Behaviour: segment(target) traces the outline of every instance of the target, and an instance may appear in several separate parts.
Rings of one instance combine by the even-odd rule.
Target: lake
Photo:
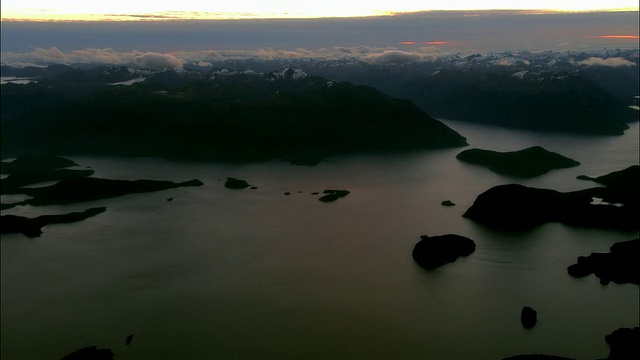
[[[56,359],[87,345],[113,349],[117,359],[317,358],[496,359],[523,353],[543,353],[576,358],[605,358],[609,351],[603,337],[618,328],[639,326],[639,287],[631,284],[602,286],[594,275],[576,280],[565,271],[580,256],[607,251],[613,243],[638,238],[638,232],[572,228],[554,222],[520,234],[496,231],[461,217],[479,194],[495,185],[517,182],[529,186],[568,191],[592,187],[595,183],[575,179],[580,174],[597,176],[638,164],[638,122],[620,137],[589,137],[517,131],[453,121],[444,121],[467,138],[471,147],[505,151],[539,145],[581,162],[582,166],[554,171],[534,179],[509,178],[454,158],[464,148],[394,154],[361,154],[333,157],[315,167],[297,166],[278,161],[250,164],[228,164],[100,157],[69,157],[97,171],[94,176],[114,179],[201,180],[205,186],[126,196],[99,201],[62,206],[18,207],[2,213],[29,216],[63,213],[105,205],[108,211],[83,222],[45,226],[41,237],[31,239],[17,233],[1,236],[1,358],[6,359]],[[410,256],[421,235],[436,235],[454,233],[471,238],[478,244],[475,253],[432,271],[421,269]],[[519,311],[526,305],[538,310],[538,325],[529,331],[521,328]],[[311,192],[344,188],[352,193],[334,203],[323,203]],[[223,186],[226,177],[243,178],[259,189],[230,190]],[[455,202],[454,208],[440,205],[443,199]],[[124,345],[128,334],[134,335],[131,345]]]

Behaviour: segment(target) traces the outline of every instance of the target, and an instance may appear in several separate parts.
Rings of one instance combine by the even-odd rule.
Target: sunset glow
[[[132,1],[115,0],[109,1],[90,1],[2,0],[2,20],[68,21],[145,20],[211,19],[301,18],[385,16],[409,12],[436,10],[486,10],[499,9],[522,10],[573,11],[585,11],[638,10],[638,4],[636,0],[585,1],[580,0],[544,1],[537,2],[497,0],[479,2],[475,1],[456,0],[445,2],[402,0],[392,2],[379,0],[327,1],[307,1],[303,2],[287,0],[272,2],[244,0],[234,1],[201,1],[187,0],[178,2],[172,1],[150,1],[146,0]]]
[[[638,40],[640,37],[640,36],[636,35],[605,35],[603,36],[599,36],[599,38],[608,39],[623,39]]]

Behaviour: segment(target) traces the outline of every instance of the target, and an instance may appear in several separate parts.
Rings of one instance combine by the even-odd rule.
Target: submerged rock
[[[450,262],[454,262],[459,256],[467,256],[474,252],[476,247],[475,242],[468,238],[459,235],[451,234],[436,236],[430,237],[426,235],[421,235],[421,240],[414,247],[412,254],[414,260],[422,267],[428,269],[434,269]]]
[[[521,320],[522,326],[526,329],[531,329],[536,325],[537,321],[537,312],[532,308],[528,306],[524,306],[521,312]]]
[[[504,175],[527,178],[540,176],[551,170],[579,166],[579,162],[561,155],[557,153],[549,151],[539,146],[535,146],[521,150],[510,152],[501,152],[479,149],[471,149],[463,151],[456,156],[459,160],[488,167],[492,171]]]
[[[612,281],[619,284],[630,283],[640,285],[640,238],[629,241],[615,243],[610,249],[610,253],[593,253],[588,256],[582,256],[578,258],[578,262],[568,267],[568,273],[574,277],[581,278],[593,274],[599,278],[601,283],[605,285]]]
[[[323,193],[326,194],[318,199],[319,201],[326,202],[332,202],[337,200],[340,198],[347,196],[350,192],[346,190],[324,190]]]
[[[49,224],[65,223],[69,223],[81,221],[106,211],[106,207],[98,207],[96,208],[91,208],[82,212],[75,212],[59,215],[44,215],[33,218],[29,218],[12,215],[6,215],[0,216],[0,233],[4,234],[9,233],[21,233],[29,237],[39,237],[42,233],[42,227]]]
[[[443,206],[447,206],[449,207],[457,205],[450,200],[444,200],[446,201],[442,201],[441,204]]]

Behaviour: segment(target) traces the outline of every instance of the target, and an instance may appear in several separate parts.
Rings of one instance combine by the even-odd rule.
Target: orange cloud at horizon
[[[640,39],[640,36],[638,35],[602,35],[600,36],[594,36],[596,37],[606,39],[629,39],[636,40]]]
[[[401,44],[404,45],[428,45],[433,46],[442,45],[446,46],[449,45],[453,45],[460,42],[452,41],[427,41],[423,42],[409,41],[402,41]]]

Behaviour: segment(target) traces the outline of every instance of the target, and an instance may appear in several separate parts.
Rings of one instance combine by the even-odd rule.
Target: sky
[[[365,59],[389,52],[402,55],[405,59],[427,59],[444,54],[526,50],[531,51],[555,50],[638,49],[638,0],[474,1],[379,1],[375,0],[273,1],[242,0],[228,1],[162,1],[158,0],[64,1],[1,0],[1,64],[15,64],[94,62],[108,64],[129,64],[136,57],[164,58],[176,66],[187,61],[206,61],[255,57],[264,59],[281,58],[321,58],[330,59],[348,57]]]
[[[547,0],[538,1],[506,0],[486,0],[482,1],[462,0],[437,1],[419,0],[347,0],[335,1],[329,0],[317,1],[281,0],[266,1],[254,0],[212,1],[183,0],[179,1],[153,0],[97,0],[64,1],[28,0],[3,0],[1,4],[2,8],[2,19],[31,20],[129,20],[152,19],[158,20],[177,19],[299,18],[342,17],[389,15],[400,13],[430,10],[493,10],[497,9],[520,10],[551,10],[572,11],[624,9],[629,10],[638,10],[637,0]]]

